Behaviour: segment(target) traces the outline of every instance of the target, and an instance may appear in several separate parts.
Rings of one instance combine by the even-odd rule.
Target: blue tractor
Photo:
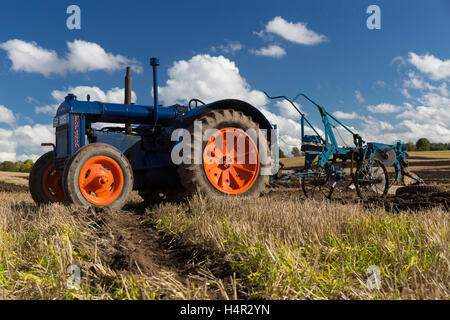
[[[148,106],[131,104],[131,79],[129,67],[125,81],[125,104],[117,104],[91,101],[88,94],[86,102],[69,93],[59,107],[53,122],[56,132],[56,144],[48,143],[42,146],[52,146],[53,150],[43,155],[35,164],[30,174],[29,188],[34,201],[39,204],[57,202],[86,206],[107,207],[118,209],[123,207],[131,191],[136,189],[146,200],[161,192],[176,192],[193,193],[198,191],[208,195],[227,195],[236,196],[261,194],[269,180],[269,175],[263,173],[272,167],[270,148],[272,125],[257,108],[241,100],[229,99],[206,104],[197,99],[191,100],[187,106],[181,105],[162,106],[158,104],[157,67],[160,61],[153,57],[149,62],[153,69],[153,87],[154,105]],[[187,161],[178,162],[173,161],[175,149],[184,142],[183,147],[177,156]],[[175,131],[181,128],[189,135],[177,138]],[[244,141],[240,148],[235,145],[235,140]],[[186,141],[190,142],[186,149]],[[196,135],[196,129],[201,133]]]
[[[272,125],[257,108],[241,100],[228,99],[206,104],[194,98],[186,105],[162,106],[158,104],[157,68],[159,60],[153,57],[149,62],[153,69],[153,106],[136,105],[131,103],[131,77],[129,67],[125,79],[125,104],[117,104],[94,101],[81,101],[69,93],[59,107],[53,122],[56,132],[56,144],[42,144],[54,148],[36,162],[30,174],[29,187],[34,201],[40,204],[53,202],[70,203],[83,206],[122,208],[132,190],[138,190],[140,195],[149,202],[161,193],[177,193],[190,194],[197,192],[207,195],[248,196],[261,194],[269,182],[300,180],[305,197],[323,196],[330,198],[333,193],[348,189],[355,189],[361,198],[384,197],[391,186],[408,175],[418,184],[423,180],[409,173],[406,144],[365,143],[362,138],[340,122],[306,95],[300,93],[293,101],[283,96],[269,98],[286,100],[301,114],[301,131],[302,150],[305,154],[305,167],[289,172],[278,171],[278,137],[276,125]],[[324,134],[320,134],[293,102],[302,96],[318,107],[324,127]],[[353,135],[355,147],[337,145],[330,119]],[[306,136],[304,128],[306,123],[315,134]]]

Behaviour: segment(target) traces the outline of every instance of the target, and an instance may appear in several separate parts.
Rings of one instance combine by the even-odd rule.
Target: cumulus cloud
[[[211,102],[223,99],[232,98],[240,99],[249,102],[261,111],[271,123],[277,123],[281,138],[280,145],[281,149],[288,155],[291,151],[293,146],[299,147],[301,143],[300,137],[301,127],[299,121],[299,115],[291,105],[286,102],[277,101],[274,106],[269,105],[269,101],[263,92],[251,88],[245,79],[241,75],[235,63],[222,56],[196,55],[187,61],[183,60],[174,62],[173,66],[168,70],[169,78],[164,86],[159,88],[161,102],[167,105],[177,103],[185,103],[192,98],[196,97],[206,102]],[[311,133],[312,129],[306,128],[306,133]],[[301,108],[301,105],[296,103],[297,108]]]
[[[307,24],[302,22],[295,23],[286,21],[286,20],[279,16],[269,21],[265,28],[265,32],[272,33],[282,37],[286,40],[296,43],[306,45],[314,45],[326,41],[327,38],[323,35],[319,34],[314,31],[307,28]],[[263,32],[259,32],[258,35],[263,36]]]
[[[116,87],[109,90],[105,92],[96,86],[92,87],[88,86],[77,86],[75,87],[70,87],[66,90],[53,90],[51,94],[56,103],[47,105],[35,107],[35,113],[41,113],[55,115],[56,111],[68,93],[72,93],[76,96],[78,100],[82,101],[86,101],[88,93],[90,96],[92,101],[97,101],[113,103],[124,103],[124,89]],[[137,103],[137,98],[136,93],[132,90],[132,103]]]
[[[70,71],[75,72],[86,72],[102,70],[105,71],[113,71],[122,69],[126,66],[132,66],[135,72],[142,73],[142,68],[139,62],[134,59],[130,59],[118,54],[117,55],[107,52],[98,44],[81,40],[75,40],[71,42],[67,42],[68,51],[63,58],[59,57],[56,51],[46,49],[40,46],[35,42],[28,42],[18,39],[13,39],[0,44],[0,48],[6,51],[8,56],[12,63],[11,69],[14,71],[20,71],[34,73],[39,73],[48,76],[52,74],[63,75]]]
[[[196,55],[187,61],[185,60],[176,61],[168,71],[169,78],[164,86],[159,88],[160,98],[163,103],[167,105],[178,103],[185,103],[192,98],[198,98],[206,102],[212,102],[218,100],[230,98],[240,99],[248,102],[258,107],[267,104],[267,99],[262,91],[252,90],[246,80],[241,76],[235,63],[222,56]]]
[[[300,119],[301,115],[298,112],[288,101],[284,100],[280,100],[275,103],[275,104],[278,109],[280,115],[287,118],[292,119]],[[300,104],[294,101],[294,105],[302,112],[302,108]]]
[[[5,123],[11,125],[12,125],[16,122],[16,118],[11,110],[2,105],[0,105],[0,123]]]
[[[250,52],[256,55],[260,56],[264,56],[276,58],[281,58],[285,56],[286,54],[286,50],[281,47],[277,45],[269,45],[271,46],[261,48],[257,50],[250,50]]]
[[[339,119],[355,119],[359,118],[359,116],[356,112],[348,113],[340,111],[337,111],[333,113],[333,116]]]
[[[398,112],[402,110],[402,107],[398,106],[388,103],[381,103],[377,105],[371,105],[367,106],[367,110],[371,112],[372,113],[382,114],[389,113],[394,113]]]
[[[361,123],[362,135],[373,141],[386,142],[390,143],[398,140],[414,142],[423,137],[427,138],[432,142],[450,143],[450,102],[448,86],[450,60],[442,60],[431,54],[419,55],[410,51],[407,59],[400,57],[394,57],[393,62],[399,61],[406,73],[399,69],[398,70],[402,77],[399,90],[407,100],[402,106],[384,103],[374,106],[368,106],[368,110],[378,116],[389,115],[389,119],[383,121],[370,116]],[[405,68],[414,66],[414,70]],[[394,119],[391,113],[397,113]],[[395,123],[395,119],[400,121]]]
[[[42,142],[47,142],[54,143],[55,138],[54,135],[54,131],[51,125],[36,124],[32,126],[30,125],[20,126],[9,130],[0,128],[0,161],[12,161],[28,159],[37,160],[38,157],[46,151],[41,145]]]
[[[411,51],[408,55],[408,62],[417,68],[421,72],[426,74],[433,80],[444,80],[450,78],[450,60],[442,60],[438,58],[431,54],[419,55]]]

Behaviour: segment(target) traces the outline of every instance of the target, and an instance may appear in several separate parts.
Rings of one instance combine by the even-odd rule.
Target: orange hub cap
[[[82,194],[89,202],[95,205],[108,205],[115,201],[119,196],[123,188],[124,179],[122,170],[116,161],[108,157],[102,156],[97,156],[88,160],[83,166],[80,172],[79,179],[79,187]]]
[[[55,169],[53,164],[48,167],[44,173],[43,178],[43,188],[45,193],[49,199],[53,202],[67,202],[63,191],[60,185],[60,180],[61,178],[58,170]]]
[[[259,174],[260,164],[259,153],[256,145],[252,138],[241,129],[233,128],[225,128],[217,131],[210,139],[207,143],[203,153],[203,165],[205,173],[210,183],[219,191],[225,194],[236,195],[242,194],[251,188],[255,182]]]

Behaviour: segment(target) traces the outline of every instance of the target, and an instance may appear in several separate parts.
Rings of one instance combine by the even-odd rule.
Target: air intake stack
[[[125,105],[129,105],[131,104],[132,86],[132,79],[130,71],[131,68],[129,67],[126,68],[125,84],[124,88],[125,92],[124,97],[124,103]],[[125,128],[127,133],[131,133],[132,132],[132,128],[131,123],[127,122],[125,125]]]

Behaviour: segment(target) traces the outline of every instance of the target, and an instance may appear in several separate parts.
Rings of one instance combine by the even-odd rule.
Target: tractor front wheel
[[[133,187],[133,175],[132,168],[127,158],[117,149],[108,144],[98,143],[93,143],[83,147],[75,153],[66,166],[64,174],[64,190],[69,201],[77,205],[84,206],[107,207],[115,209],[121,209],[125,204]]]
[[[65,203],[67,201],[62,188],[61,177],[58,170],[55,169],[53,164],[54,152],[50,151],[39,158],[31,170],[29,178],[29,190],[34,201],[39,204],[44,204],[56,202]]]

